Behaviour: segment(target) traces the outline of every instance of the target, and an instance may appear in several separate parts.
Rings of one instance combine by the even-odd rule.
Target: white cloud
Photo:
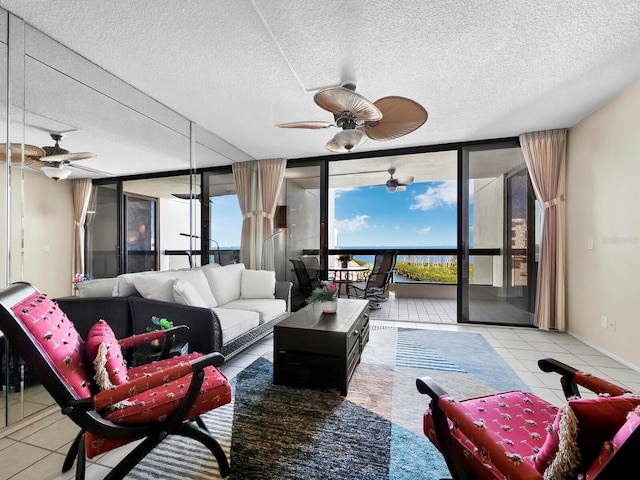
[[[353,232],[361,230],[368,227],[367,220],[370,217],[366,215],[359,215],[349,219],[340,220],[336,220],[336,227],[338,231],[345,232]]]
[[[339,188],[333,189],[334,191],[335,198],[339,198],[344,192],[356,191],[359,189],[356,187],[350,187],[346,188]]]
[[[418,231],[417,233],[420,234],[426,234],[430,232],[431,228],[430,226],[427,226],[419,230]]]
[[[457,204],[457,181],[445,181],[432,186],[428,187],[425,193],[414,196],[415,203],[408,207],[412,210],[427,210],[441,206],[452,206]]]

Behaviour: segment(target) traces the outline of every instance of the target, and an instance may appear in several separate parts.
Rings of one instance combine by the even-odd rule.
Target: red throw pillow
[[[628,413],[640,404],[640,399],[636,397],[618,396],[614,397],[604,397],[570,400],[567,405],[559,410],[552,429],[535,459],[535,467],[542,474],[553,463],[560,446],[561,440],[565,445],[565,452],[556,460],[554,468],[563,471],[571,470],[568,465],[559,466],[558,463],[579,462],[574,458],[569,458],[568,452],[572,446],[580,451],[580,468],[586,470],[599,454],[604,442],[611,440],[619,429],[626,422]],[[571,428],[567,427],[562,431],[562,417],[566,415],[567,406],[578,427]]]
[[[104,390],[128,381],[126,363],[123,357],[121,348],[110,326],[104,320],[100,320],[90,329],[86,343],[85,350],[87,358],[93,364],[95,373],[94,379],[99,387]]]

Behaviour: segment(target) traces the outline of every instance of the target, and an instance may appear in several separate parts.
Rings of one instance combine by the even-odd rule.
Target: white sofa
[[[277,282],[273,271],[245,269],[244,264],[233,264],[222,267],[215,263],[191,269],[124,274],[115,278],[92,280],[78,284],[78,300],[57,299],[63,309],[76,308],[75,303],[89,304],[93,298],[93,306],[97,308],[96,297],[104,301],[108,297],[128,297],[132,324],[131,329],[133,333],[142,331],[151,324],[151,315],[172,321],[175,325],[184,324],[190,327],[189,342],[198,350],[219,351],[228,357],[235,354],[269,333],[275,324],[287,317],[290,313],[291,282]],[[212,336],[211,341],[205,341],[205,336]]]

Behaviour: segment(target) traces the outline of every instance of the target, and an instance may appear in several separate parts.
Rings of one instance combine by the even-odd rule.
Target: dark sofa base
[[[222,344],[222,333],[218,319],[212,310],[147,299],[136,295],[128,297],[63,297],[55,300],[76,327],[82,338],[86,339],[90,329],[98,320],[103,319],[110,325],[118,338],[124,338],[133,334],[142,333],[152,326],[151,317],[155,316],[172,321],[176,325],[185,325],[190,329],[177,340],[189,341],[190,350],[202,353],[219,352],[228,359],[244,350],[271,333],[275,325],[289,316],[291,304],[290,302],[291,284],[287,282],[278,282],[276,288],[276,297],[287,300],[288,311],[272,320],[256,327],[226,343]]]

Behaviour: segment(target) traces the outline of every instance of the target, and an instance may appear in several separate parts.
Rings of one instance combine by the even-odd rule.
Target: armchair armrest
[[[218,318],[211,309],[182,305],[174,303],[147,299],[140,297],[129,297],[134,332],[142,333],[149,326],[151,317],[156,316],[167,319],[178,325],[188,327],[188,334],[183,337],[189,342],[190,350],[203,353],[218,352],[222,350],[222,332]]]
[[[598,394],[608,394],[612,396],[616,396],[631,392],[629,390],[600,378],[578,370],[557,360],[550,358],[546,358],[538,361],[538,365],[541,370],[545,372],[549,372],[558,373],[561,377],[560,381],[565,397],[580,396],[578,385]]]
[[[149,344],[155,340],[161,341],[162,349],[156,360],[168,358],[171,349],[175,341],[175,336],[177,332],[183,331],[187,331],[188,327],[184,325],[180,325],[168,329],[149,331],[118,340],[120,347],[126,349],[134,348],[141,345]]]
[[[168,382],[185,376],[193,372],[193,368],[190,362],[180,362],[166,369],[148,374],[129,382],[118,385],[111,389],[102,391],[94,396],[94,410],[100,410],[109,407],[132,396],[162,385]]]

